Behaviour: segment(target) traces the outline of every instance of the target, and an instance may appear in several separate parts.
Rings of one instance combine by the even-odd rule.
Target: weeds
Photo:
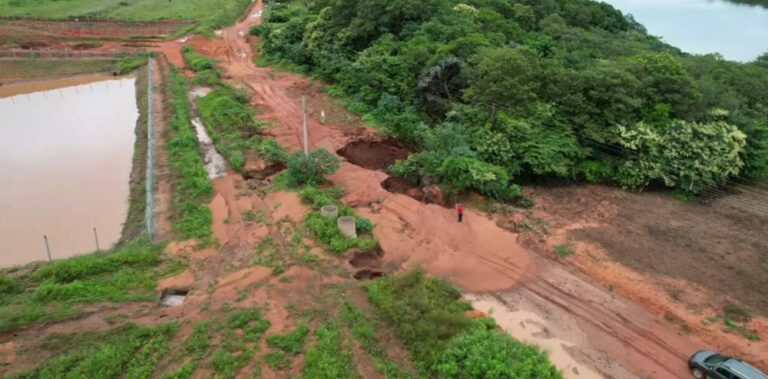
[[[146,300],[154,298],[153,290],[157,279],[165,274],[172,264],[162,264],[161,256],[162,246],[151,244],[143,239],[132,241],[113,251],[80,256],[54,262],[40,267],[30,274],[16,278],[0,275],[0,332],[12,330],[22,326],[37,322],[59,320],[77,316],[79,312],[72,304],[86,302]]]
[[[272,274],[277,275],[281,274],[285,271],[287,263],[285,255],[281,250],[278,244],[270,237],[263,237],[255,249],[254,256],[250,264],[268,267],[268,268],[272,269]]]
[[[288,367],[291,361],[289,357],[285,352],[278,350],[274,350],[265,354],[263,358],[266,363],[270,369],[275,370],[282,370]]]
[[[551,364],[540,350],[512,339],[508,335],[496,332],[493,319],[471,320],[463,313],[471,307],[459,300],[460,292],[439,279],[425,277],[422,272],[413,271],[400,275],[390,275],[367,283],[368,296],[378,311],[388,323],[394,327],[410,352],[414,363],[424,376],[438,376],[442,378],[531,377],[530,373],[535,373],[535,378],[563,378]]]
[[[197,53],[189,46],[183,46],[181,50],[185,66],[195,72],[199,72],[207,70],[215,70],[216,66],[216,62],[212,59],[203,56]]]
[[[333,323],[324,323],[319,326],[315,333],[315,344],[310,347],[306,353],[304,361],[305,365],[302,377],[308,379],[325,379],[354,378],[356,375],[350,352],[343,347],[340,331],[337,325]]]
[[[189,120],[190,116],[187,101],[187,96],[184,78],[177,69],[172,68],[169,90],[171,94],[174,113],[171,123],[174,135],[166,141],[165,147],[169,155],[169,168],[176,181],[174,188],[173,201],[174,209],[177,214],[173,226],[174,230],[180,232],[184,239],[197,238],[207,241],[210,237],[212,216],[207,204],[212,192],[212,187],[209,181],[198,150],[197,140]]]
[[[377,369],[386,379],[412,378],[413,375],[399,366],[388,358],[386,352],[381,348],[380,343],[376,337],[375,332],[378,328],[356,307],[347,300],[342,305],[339,315],[341,321],[345,324],[359,344],[373,359]]]
[[[229,86],[223,85],[217,89],[198,99],[197,101],[200,116],[217,149],[228,161],[233,170],[241,173],[244,166],[247,151],[256,150],[259,145],[258,133],[262,125],[254,120],[254,110],[249,105],[250,97],[243,91],[237,90]]]
[[[167,323],[154,328],[138,326],[133,324],[127,324],[105,332],[93,332],[82,335],[53,336],[48,338],[60,341],[55,345],[49,340],[48,346],[57,346],[62,353],[43,363],[24,377],[31,378],[72,377],[93,378],[111,378],[121,376],[133,378],[150,378],[160,357],[168,351],[168,340],[178,332],[178,325],[174,323]],[[61,343],[70,339],[70,343]]]
[[[139,68],[147,64],[149,55],[137,55],[131,56],[124,57],[117,59],[114,63],[114,72],[118,75],[124,75],[134,71]]]
[[[306,323],[300,323],[293,331],[281,334],[274,335],[267,337],[267,344],[271,347],[279,349],[290,354],[295,355],[301,352],[303,348],[305,338],[308,334],[309,328]]]
[[[560,244],[553,246],[553,252],[560,257],[566,257],[574,254],[575,252],[573,244],[569,242],[561,244]]]

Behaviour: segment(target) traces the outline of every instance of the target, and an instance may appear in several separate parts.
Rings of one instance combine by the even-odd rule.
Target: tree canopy
[[[285,59],[333,83],[331,92],[349,98],[349,108],[403,141],[419,147],[421,152],[396,166],[394,171],[417,180],[432,179],[454,190],[472,189],[503,198],[511,192],[498,190],[521,178],[536,180],[598,180],[638,189],[652,182],[693,192],[716,186],[735,176],[756,179],[768,178],[768,67],[766,55],[746,64],[727,61],[716,55],[690,56],[648,34],[642,26],[609,5],[589,0],[395,0],[310,0],[307,7],[283,4],[270,6],[260,29],[264,53],[275,59]],[[434,143],[449,134],[450,144]]]

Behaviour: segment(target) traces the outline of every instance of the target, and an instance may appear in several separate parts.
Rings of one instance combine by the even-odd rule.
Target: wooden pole
[[[93,229],[94,235],[96,247],[96,251],[100,251],[98,235],[97,232],[97,230],[94,226]]]
[[[44,235],[44,239],[46,248],[47,255],[50,263],[52,260],[52,259],[50,251],[49,244],[48,240],[47,235]]]
[[[307,124],[306,105],[305,98],[306,97],[302,96],[302,103],[303,125],[303,145],[304,149],[305,157],[308,156],[309,151],[308,150],[308,135]]]

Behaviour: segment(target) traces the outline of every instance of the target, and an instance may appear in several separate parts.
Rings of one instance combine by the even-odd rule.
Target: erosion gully
[[[693,336],[681,336],[659,317],[597,285],[581,274],[557,262],[540,257],[520,244],[515,233],[501,228],[483,214],[470,210],[466,212],[466,222],[459,224],[454,221],[453,210],[432,204],[425,204],[403,194],[389,192],[380,185],[389,177],[385,172],[344,162],[330,179],[347,193],[343,201],[376,223],[375,235],[380,241],[385,269],[402,270],[418,266],[457,285],[477,309],[489,313],[506,330],[515,337],[538,344],[549,351],[554,362],[570,378],[639,378],[684,378],[688,376],[686,358],[703,344]],[[200,36],[158,44],[155,49],[165,54],[172,64],[184,67],[179,51],[182,45],[189,45],[202,54],[217,59],[232,84],[249,88],[260,118],[278,124],[268,132],[283,146],[297,148],[301,146],[301,95],[307,95],[310,149],[323,148],[336,152],[353,140],[375,138],[375,131],[342,121],[319,122],[319,112],[323,109],[331,121],[353,119],[321,92],[318,84],[300,76],[255,66],[247,34],[251,26],[261,21],[262,2],[258,1],[238,23],[221,31],[220,38],[213,40]],[[237,212],[232,186],[236,174],[229,173],[226,177],[215,180],[214,223]],[[216,235],[227,239],[238,233],[221,226],[214,229]],[[259,198],[251,200],[261,206]]]

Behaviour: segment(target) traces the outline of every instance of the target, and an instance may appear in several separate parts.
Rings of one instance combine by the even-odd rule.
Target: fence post
[[[48,240],[47,235],[44,235],[44,238],[46,250],[49,262],[52,262],[52,259],[50,251],[49,244]]]
[[[98,237],[97,230],[94,226],[93,228],[94,236],[95,239],[96,249],[97,252],[100,251],[99,241]]]

